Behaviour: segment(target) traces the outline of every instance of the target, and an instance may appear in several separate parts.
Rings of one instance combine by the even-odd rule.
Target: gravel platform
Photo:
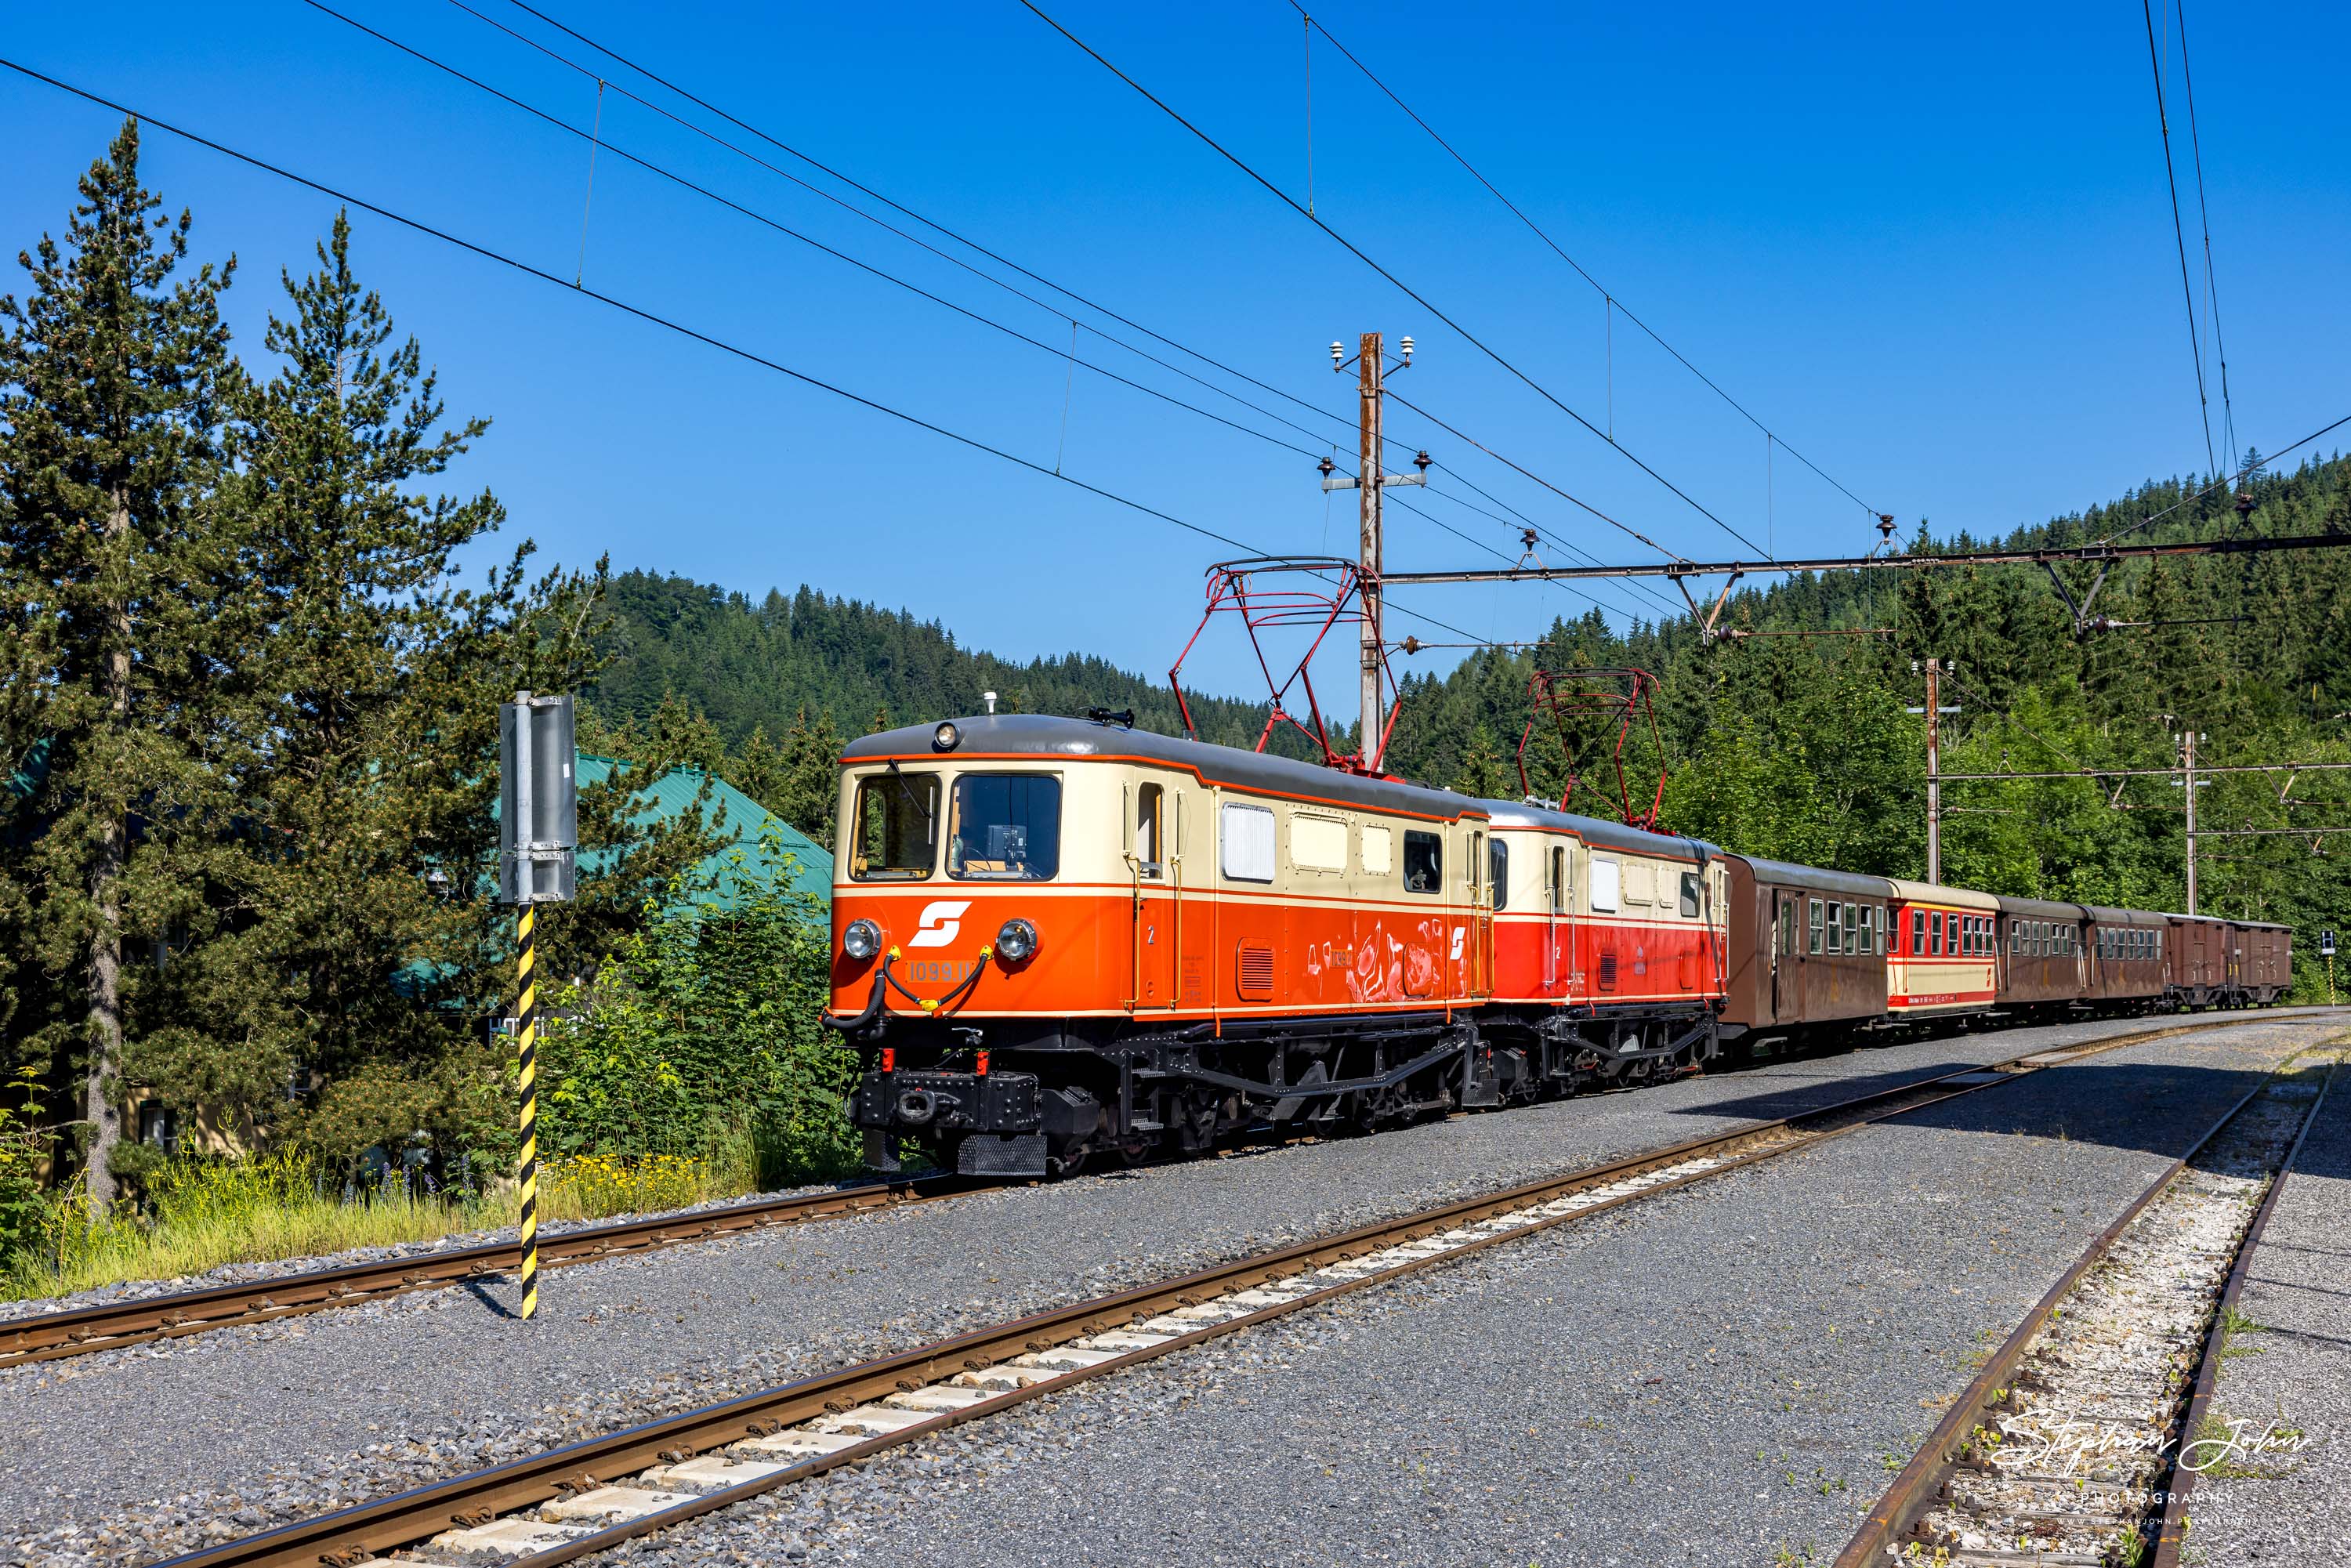
[[[2234,1453],[2205,1470],[2189,1500],[2190,1543],[2204,1568],[2335,1568],[2351,1558],[2351,1068],[2339,1073],[2254,1254],[2239,1307],[2261,1327],[2234,1336],[2230,1355],[2216,1388],[2212,1409],[2226,1421],[2244,1423],[2241,1445],[2255,1449],[2268,1434],[2271,1451]]]
[[[0,1439],[0,1501],[14,1538],[0,1561],[50,1563],[137,1562],[323,1508],[375,1495],[1030,1311],[1568,1167],[1778,1115],[1875,1086],[2145,1024],[2137,1020],[1971,1035],[1758,1067],[1635,1092],[1424,1125],[1397,1133],[1001,1192],[565,1269],[547,1278],[539,1320],[525,1326],[507,1315],[505,1288],[461,1288],[0,1373],[11,1418]],[[2133,1082],[2137,1094],[2181,1096],[2235,1079],[2252,1057],[2319,1038],[2324,1030],[2274,1020],[2134,1050],[1995,1092],[2004,1113],[2045,1081],[2111,1084],[2121,1061],[2195,1063]],[[2067,1135],[2089,1152],[2099,1106],[2088,1103]],[[1643,1312],[1665,1312],[1674,1291],[1636,1291]],[[1907,1239],[1881,1244],[1907,1269]],[[2095,1232],[2105,1216],[2068,1220]]]

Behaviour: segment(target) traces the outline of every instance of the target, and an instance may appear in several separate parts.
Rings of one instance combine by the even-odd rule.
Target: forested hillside
[[[1742,850],[1854,870],[1918,877],[1925,872],[1924,735],[1917,660],[1938,655],[1957,669],[1943,687],[1946,772],[2172,767],[2183,727],[2199,731],[2201,766],[2351,758],[2351,552],[2316,551],[2129,561],[2108,575],[2091,610],[2111,628],[2081,632],[2044,571],[2017,567],[1849,573],[1761,583],[1733,594],[1721,622],[1737,634],[1703,645],[1688,616],[1659,612],[1617,634],[1595,610],[1555,620],[1539,648],[1479,653],[1446,673],[1407,675],[1391,763],[1403,775],[1483,794],[1519,794],[1516,761],[1532,671],[1637,666],[1656,674],[1663,758],[1642,729],[1625,747],[1636,805],[1667,769],[1666,825]],[[984,688],[1017,710],[1078,714],[1090,705],[1135,708],[1142,726],[1173,733],[1178,723],[1164,683],[1078,654],[1019,666],[959,647],[942,626],[809,590],[751,601],[679,580],[632,572],[616,580],[598,712],[643,738],[700,708],[744,787],[781,797],[778,757],[796,756],[804,787],[776,809],[822,835],[830,747],[886,716],[894,723],[976,711]],[[1945,789],[1944,879],[1996,891],[2168,907],[2184,904],[2184,817],[2178,782],[2160,778],[1956,783]],[[2201,907],[2317,926],[2343,923],[2351,838],[2240,831],[2351,827],[2350,773],[2282,774],[2220,773],[2199,790],[2201,854]],[[2336,456],[2251,480],[2248,513],[2199,479],[2153,482],[2114,502],[1991,539],[1917,538],[1912,549],[1953,550],[2090,542],[2161,515],[2133,539],[2351,532],[2351,462]],[[1573,809],[1616,816],[1613,728],[1592,721],[1570,739],[1586,769]],[[1207,738],[1248,745],[1262,725],[1262,706],[1228,700],[1194,704]],[[1560,743],[1544,728],[1529,749],[1532,789],[1556,797],[1567,775]],[[2065,571],[2076,601],[2090,588],[2090,568]],[[1571,603],[1564,591],[1530,585],[1519,591]],[[1613,583],[1595,590],[1622,603],[1635,591]]]

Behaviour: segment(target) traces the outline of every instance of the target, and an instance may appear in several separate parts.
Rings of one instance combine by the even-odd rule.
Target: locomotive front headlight
[[[1004,923],[998,933],[995,946],[998,956],[1013,964],[1023,962],[1035,954],[1040,943],[1038,929],[1027,919],[1014,918]]]
[[[941,723],[935,727],[933,741],[935,750],[945,752],[954,750],[959,744],[961,737],[959,727],[950,721]]]
[[[872,959],[881,950],[882,934],[877,925],[870,919],[861,918],[850,924],[842,935],[842,950],[849,957],[861,961]]]

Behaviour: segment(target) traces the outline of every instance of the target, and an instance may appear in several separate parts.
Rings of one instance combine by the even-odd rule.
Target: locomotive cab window
[[[1509,895],[1509,847],[1506,841],[1499,838],[1492,838],[1489,840],[1492,894],[1491,907],[1499,912],[1507,906]]]
[[[961,880],[1051,880],[1057,875],[1061,814],[1061,779],[1052,775],[966,773],[956,779],[947,855],[947,874]]]
[[[1700,914],[1699,878],[1696,873],[1682,873],[1679,877],[1678,912],[1683,917],[1695,918]]]
[[[923,880],[932,876],[936,861],[939,779],[935,774],[889,771],[866,778],[859,782],[852,823],[851,875],[858,881]]]
[[[1442,838],[1439,834],[1406,830],[1404,834],[1403,874],[1405,891],[1436,894],[1442,891]]]
[[[1550,856],[1552,873],[1550,891],[1550,912],[1554,915],[1565,913],[1569,906],[1569,870],[1568,851],[1563,847],[1553,847]]]

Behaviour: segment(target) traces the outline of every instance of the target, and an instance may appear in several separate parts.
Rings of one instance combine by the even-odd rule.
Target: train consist
[[[1093,1156],[1201,1149],[1249,1129],[1365,1130],[1452,1108],[1490,1106],[1693,1070],[1717,1055],[1938,1024],[2273,1003],[2290,983],[2290,931],[2279,925],[2023,899],[1779,862],[1531,805],[1496,801],[1087,720],[995,715],[872,734],[845,748],[836,839],[831,1026],[860,1049],[862,1071],[850,1106],[877,1166],[912,1137],[949,1169],[1017,1176],[1071,1172]]]

